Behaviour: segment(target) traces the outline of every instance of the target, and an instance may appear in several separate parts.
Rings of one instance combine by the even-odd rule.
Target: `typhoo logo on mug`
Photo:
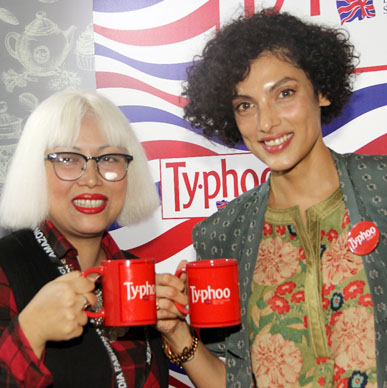
[[[191,293],[192,303],[196,303],[200,302],[201,303],[210,304],[222,302],[229,301],[231,296],[231,291],[228,287],[223,289],[221,288],[214,289],[209,286],[205,289],[196,289],[196,286],[190,286]]]
[[[133,300],[137,298],[144,300],[148,300],[150,297],[155,295],[155,284],[150,284],[147,280],[146,283],[141,285],[136,285],[135,286],[133,282],[125,282],[123,283],[126,288],[127,298],[128,301]]]
[[[87,276],[92,273],[98,273],[102,278],[103,300],[103,306],[101,310],[96,312],[85,310],[86,314],[91,318],[98,318],[103,317],[106,326],[128,326],[151,325],[156,323],[155,271],[155,259],[142,259],[105,260],[101,261],[101,266],[90,268],[82,273],[83,276]],[[137,282],[132,282],[134,278]]]
[[[178,278],[182,272],[186,272],[187,276],[189,303],[188,308],[175,302],[176,306],[182,314],[189,314],[190,323],[192,327],[198,327],[202,328],[231,326],[240,324],[241,320],[241,313],[239,291],[239,284],[238,261],[232,258],[221,258],[217,259],[210,259],[192,262],[188,263],[185,268],[181,268],[174,273]]]

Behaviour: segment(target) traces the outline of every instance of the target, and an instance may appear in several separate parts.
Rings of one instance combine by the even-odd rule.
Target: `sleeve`
[[[7,278],[3,270],[0,267],[0,386],[5,388],[28,387],[34,387],[38,388],[45,387],[52,384],[52,377],[50,372],[44,364],[43,359],[39,360],[33,351],[18,322],[18,312],[14,297]]]
[[[220,358],[225,358],[228,350],[228,344],[230,340],[230,336],[234,333],[238,331],[238,327],[226,327],[222,328],[212,328],[200,329],[199,334],[200,339],[209,351],[215,355]]]
[[[387,228],[387,198],[386,194],[387,190],[387,155],[373,155],[347,154],[347,162],[348,174],[352,185],[356,193],[356,197],[361,200],[361,204],[365,206],[366,214],[363,215],[369,220],[375,222],[381,232],[384,232]],[[360,205],[357,203],[345,201],[351,217],[351,210]],[[385,245],[387,241],[385,234],[381,233],[381,239]],[[344,187],[343,193],[345,193],[345,186],[346,182],[341,182]]]
[[[193,239],[193,246],[196,252],[196,256],[197,260],[201,260],[205,258],[209,258],[213,257],[213,250],[210,249],[213,243],[209,237],[213,229],[209,227],[209,219],[208,219],[196,225],[193,229],[192,235]],[[209,350],[218,357],[226,357],[226,340],[229,334],[226,328],[218,328],[216,329],[201,329],[199,332],[200,339]],[[215,214],[212,219],[217,217]]]

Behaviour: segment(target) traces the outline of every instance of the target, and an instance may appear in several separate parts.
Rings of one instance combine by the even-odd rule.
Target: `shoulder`
[[[351,154],[346,154],[338,156],[344,163],[348,173],[352,181],[355,185],[372,191],[378,188],[386,188],[387,184],[387,155],[373,155]]]
[[[40,245],[31,229],[24,229],[11,233],[0,240],[0,267],[4,272],[13,291],[19,311],[26,306],[31,299],[43,285],[59,276],[58,272],[55,265],[51,264],[47,254]]]
[[[333,157],[336,163],[340,179],[345,179],[346,175],[351,180],[352,184],[361,194],[368,195],[382,195],[387,189],[387,155],[367,155],[350,153],[348,154],[339,154],[332,152]]]
[[[1,252],[0,257],[9,252],[21,251],[22,250],[24,251],[36,242],[31,229],[22,229],[8,234],[0,239],[0,246]]]
[[[355,170],[364,170],[370,168],[374,168],[378,170],[384,170],[387,166],[387,155],[373,155],[350,153],[344,154],[336,154],[336,157],[340,160],[344,161],[344,162],[350,169]]]
[[[199,223],[194,228],[194,233],[204,227],[216,226],[223,222],[232,223],[244,220],[247,212],[258,211],[268,191],[269,186],[267,181],[264,184],[257,186],[234,199],[223,208]]]
[[[339,177],[340,176],[342,189],[344,194],[347,187],[352,187],[359,204],[363,204],[366,210],[364,217],[371,219],[378,224],[379,227],[385,228],[386,222],[387,196],[386,198],[387,186],[387,155],[371,155],[351,154],[335,155],[339,161],[338,166]],[[346,172],[347,178],[344,177]]]
[[[263,219],[266,210],[269,185],[267,181],[266,183],[251,190],[243,194],[232,201],[218,212],[201,222],[194,227],[192,235],[193,241],[193,246],[197,253],[197,258],[206,257],[232,257],[236,257],[239,251],[245,247],[245,243],[252,244],[256,231]]]

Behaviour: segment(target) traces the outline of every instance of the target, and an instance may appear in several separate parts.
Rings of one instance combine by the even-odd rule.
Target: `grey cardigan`
[[[269,180],[236,198],[220,211],[195,226],[193,233],[193,240],[198,259],[221,258],[235,257],[239,262],[240,287],[242,324],[235,330],[225,331],[221,335],[217,329],[217,339],[209,338],[207,345],[215,354],[226,358],[226,373],[227,387],[240,388],[253,387],[250,353],[247,326],[247,308],[252,278],[261,238],[269,191]],[[352,225],[363,220],[370,220],[378,226],[380,233],[380,240],[376,249],[362,258],[370,287],[374,308],[378,388],[387,388],[387,219],[387,155],[379,156],[352,154],[341,155],[331,151],[338,173],[342,192]]]

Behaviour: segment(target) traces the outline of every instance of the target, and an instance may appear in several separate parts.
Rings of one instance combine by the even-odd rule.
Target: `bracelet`
[[[162,337],[162,345],[165,353],[170,362],[177,364],[182,370],[182,364],[193,359],[196,351],[198,347],[198,338],[194,335],[193,338],[192,343],[190,348],[185,347],[181,353],[182,354],[177,354],[173,353],[169,345],[165,339],[166,338]]]

